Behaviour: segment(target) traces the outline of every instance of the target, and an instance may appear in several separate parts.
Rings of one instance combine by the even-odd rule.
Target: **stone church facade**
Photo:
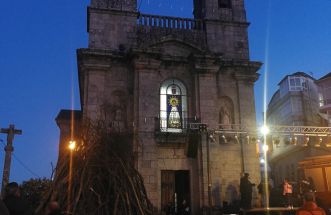
[[[223,200],[232,203],[239,199],[239,181],[241,172],[249,172],[253,182],[258,183],[260,175],[258,154],[255,144],[247,144],[244,137],[224,139],[219,131],[223,129],[233,130],[235,125],[255,128],[254,84],[258,77],[257,71],[261,63],[250,61],[249,54],[247,29],[249,24],[246,20],[244,0],[194,0],[194,19],[161,16],[138,13],[136,0],[92,0],[88,12],[88,25],[89,41],[88,48],[77,50],[81,111],[77,115],[95,120],[103,107],[107,106],[107,118],[115,132],[127,132],[132,134],[132,144],[135,166],[143,177],[148,196],[155,207],[161,211],[169,202],[178,204],[184,199],[190,204],[193,214],[200,214],[203,207],[221,207]],[[67,123],[64,112],[56,118],[61,131],[60,146],[60,154],[70,127]],[[201,125],[207,125],[208,133],[201,131]]]

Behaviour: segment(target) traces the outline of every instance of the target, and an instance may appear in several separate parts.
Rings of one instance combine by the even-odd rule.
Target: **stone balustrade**
[[[137,45],[139,47],[147,47],[151,44],[154,44],[165,40],[170,38],[179,40],[184,41],[202,49],[206,49],[206,43],[203,22],[199,20],[185,18],[162,16],[151,15],[143,14],[139,14],[137,21],[136,31]]]
[[[174,29],[193,30],[203,30],[203,22],[200,20],[186,18],[174,17],[164,16],[152,15],[144,14],[140,14],[137,19],[137,25],[142,26],[148,26],[154,28],[167,28]]]

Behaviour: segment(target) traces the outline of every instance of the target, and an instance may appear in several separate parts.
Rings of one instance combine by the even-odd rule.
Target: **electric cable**
[[[38,178],[40,178],[40,176],[33,171],[26,165],[12,152],[12,154],[15,160],[18,161],[19,164],[27,171],[34,176]],[[0,140],[1,143],[5,146],[7,145],[2,141],[4,140]]]

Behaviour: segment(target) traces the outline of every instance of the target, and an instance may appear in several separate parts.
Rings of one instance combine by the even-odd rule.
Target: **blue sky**
[[[16,127],[23,130],[23,134],[14,138],[14,154],[10,180],[21,181],[36,177],[51,177],[51,161],[55,166],[58,150],[59,131],[54,120],[60,109],[80,108],[79,101],[77,77],[76,49],[87,47],[86,16],[86,9],[89,0],[35,0],[33,1],[6,1],[1,4],[0,23],[1,28],[0,41],[0,128],[7,128],[9,124],[14,123]],[[261,75],[255,86],[257,118],[261,120],[263,108],[263,84],[264,72],[268,70],[268,99],[277,88],[277,84],[285,75],[300,71],[309,73],[318,78],[331,71],[331,0],[245,0],[248,20],[251,24],[249,28],[250,54],[251,60],[260,61],[265,63],[260,71]],[[147,13],[174,16],[192,17],[192,0],[144,0],[138,3],[141,11]],[[1,178],[4,156],[3,147],[0,142],[0,168]],[[0,138],[5,142],[6,138],[5,134],[0,134]]]

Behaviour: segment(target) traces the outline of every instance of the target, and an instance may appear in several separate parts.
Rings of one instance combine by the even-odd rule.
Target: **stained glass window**
[[[176,79],[168,79],[162,83],[160,90],[160,127],[161,131],[168,132],[182,132],[185,127],[186,129],[186,124],[185,120],[187,117],[187,100],[186,89],[183,83]]]

